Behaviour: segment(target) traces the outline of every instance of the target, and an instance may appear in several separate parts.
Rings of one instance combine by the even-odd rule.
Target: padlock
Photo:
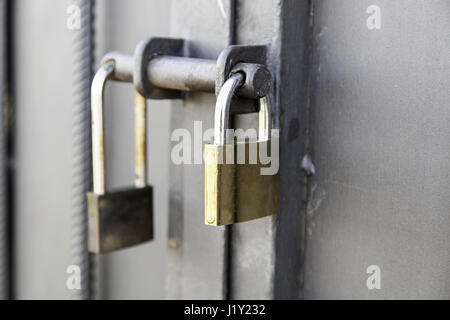
[[[105,170],[104,141],[103,98],[103,92],[107,80],[114,71],[114,62],[107,62],[100,67],[93,80],[91,89],[92,137],[93,177],[93,192],[87,193],[88,209],[88,224],[89,236],[88,247],[90,252],[97,253],[104,253],[140,244],[153,239],[153,194],[152,187],[147,185],[146,154],[146,99],[135,90],[135,188],[112,192],[106,191]]]
[[[252,141],[231,141],[228,132],[230,106],[234,93],[244,80],[244,75],[239,72],[231,76],[223,85],[218,96],[215,109],[214,124],[214,144],[205,144],[205,224],[218,226],[247,221],[271,215],[279,212],[280,201],[279,196],[279,173],[268,175],[261,174],[261,170],[265,165],[260,157],[260,147],[271,151],[271,144],[278,146],[278,137],[271,137],[271,112],[267,97],[260,98],[258,141]],[[245,163],[236,162],[239,150],[245,150]],[[256,153],[256,163],[250,163],[249,159],[251,149]]]

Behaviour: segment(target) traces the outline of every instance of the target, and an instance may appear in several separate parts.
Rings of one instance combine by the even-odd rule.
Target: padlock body
[[[223,146],[210,144],[205,144],[205,224],[219,226],[248,221],[278,213],[280,204],[279,195],[279,170],[273,175],[261,175],[261,169],[268,166],[261,161],[259,149],[263,147],[269,150],[273,141],[236,142],[236,144]],[[225,157],[233,152],[234,164],[226,164]],[[239,152],[245,152],[245,160],[238,162]],[[257,157],[250,161],[250,153]]]
[[[153,191],[151,186],[147,186],[142,188],[111,192],[103,195],[99,195],[92,193],[87,193],[88,207],[89,239],[88,244],[89,251],[93,253],[104,253],[125,248],[146,242],[153,239]]]
[[[230,164],[225,163],[227,153],[233,155],[235,146],[231,145],[220,145],[206,144],[205,148],[205,224],[217,226],[231,224],[235,222],[235,195],[236,191],[235,176],[235,167],[234,163]]]

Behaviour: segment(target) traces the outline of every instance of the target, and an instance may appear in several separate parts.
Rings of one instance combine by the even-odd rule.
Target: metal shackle
[[[91,89],[91,110],[92,132],[93,183],[93,193],[100,195],[105,194],[106,190],[105,167],[105,159],[104,148],[105,144],[104,133],[104,121],[103,94],[107,80],[109,79],[114,72],[115,66],[115,61],[107,61],[97,71],[93,79]],[[140,188],[145,187],[147,183],[146,154],[146,98],[135,90],[135,182],[135,187]]]
[[[224,145],[228,143],[227,130],[229,126],[229,120],[231,103],[235,93],[245,80],[245,75],[241,72],[236,72],[228,78],[220,90],[215,106],[214,123],[214,145]],[[267,95],[259,99],[259,104],[260,108],[258,116],[258,121],[259,125],[258,132],[258,141],[269,140],[271,131],[271,113],[269,101]]]

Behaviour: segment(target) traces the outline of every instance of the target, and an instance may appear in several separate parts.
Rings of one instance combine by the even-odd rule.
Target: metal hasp
[[[267,97],[260,98],[259,124],[258,141],[232,141],[227,132],[229,121],[231,102],[236,91],[244,82],[245,78],[241,72],[237,72],[228,79],[220,90],[215,109],[215,120],[214,143],[205,145],[205,224],[218,226],[247,221],[267,216],[278,212],[280,204],[279,195],[279,172],[267,172],[267,162],[262,159],[262,155],[268,155],[268,150],[272,150],[271,158],[278,157],[278,152],[273,152],[278,146],[278,137],[271,137],[271,110]],[[240,153],[245,153],[242,161],[238,161]]]
[[[146,150],[146,99],[136,91],[135,96],[135,188],[119,191],[107,192],[105,179],[104,134],[103,93],[106,82],[115,70],[115,62],[107,62],[101,66],[95,75],[92,85],[91,107],[92,111],[92,145],[93,167],[93,191],[87,194],[88,205],[89,251],[95,253],[103,253],[121,249],[146,242],[153,239],[153,188],[147,185]]]
[[[102,63],[113,61],[116,67],[109,79],[118,81],[133,82],[137,90],[145,97],[151,99],[182,99],[185,92],[209,92],[218,94],[218,90],[231,75],[236,72],[241,72],[245,74],[245,80],[236,92],[237,98],[233,103],[231,110],[231,114],[258,112],[258,106],[254,99],[258,99],[265,96],[269,92],[271,81],[271,75],[266,66],[266,46],[229,46],[222,51],[217,60],[200,59],[189,57],[183,57],[184,40],[152,37],[141,41],[137,46],[133,55],[116,52],[110,52],[103,57]]]

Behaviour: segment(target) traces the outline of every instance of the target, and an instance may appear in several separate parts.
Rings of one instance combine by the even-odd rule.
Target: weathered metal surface
[[[370,1],[350,0],[346,1],[313,1],[314,31],[314,57],[311,81],[311,97],[313,160],[316,172],[311,182],[308,215],[305,285],[305,298],[412,299],[450,299],[450,217],[449,213],[450,175],[450,108],[450,68],[448,32],[450,24],[450,1]],[[380,289],[369,290],[366,284],[368,277],[367,268],[373,264],[380,268]],[[373,28],[372,10],[366,10],[375,3],[379,7],[381,22],[380,29]]]

